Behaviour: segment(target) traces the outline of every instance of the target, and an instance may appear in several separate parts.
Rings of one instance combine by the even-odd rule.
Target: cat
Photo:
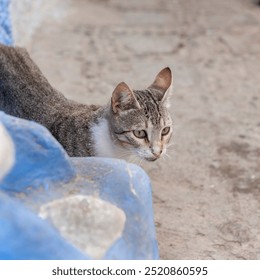
[[[46,127],[64,148],[70,157],[82,157],[91,156],[121,158],[125,159],[136,158],[152,161],[156,160],[166,153],[167,147],[172,135],[172,120],[168,110],[169,104],[169,97],[172,80],[171,70],[167,67],[160,71],[151,85],[143,90],[133,90],[124,82],[119,83],[115,88],[108,104],[104,106],[88,105],[82,104],[69,100],[51,86],[31,58],[25,49],[17,47],[11,47],[0,45],[0,110],[17,117],[37,122]]]

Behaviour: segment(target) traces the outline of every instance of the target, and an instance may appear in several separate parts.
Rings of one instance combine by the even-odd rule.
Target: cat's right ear
[[[139,109],[141,108],[140,105],[137,100],[132,91],[126,83],[122,82],[117,85],[112,94],[111,103],[112,109],[114,113],[117,113],[121,111],[132,109]]]
[[[160,101],[163,102],[167,102],[168,96],[171,91],[172,81],[172,73],[170,68],[169,67],[165,67],[167,68],[162,69],[157,75],[154,81],[148,88],[154,88],[160,91],[161,92]]]

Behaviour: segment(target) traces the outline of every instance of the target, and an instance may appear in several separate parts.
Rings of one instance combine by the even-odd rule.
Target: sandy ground
[[[171,109],[174,119],[174,146],[169,152],[170,157],[144,166],[152,181],[153,188],[154,210],[161,259],[260,259],[260,7],[255,4],[253,0],[184,0],[133,0],[129,1],[109,0],[90,1],[84,0],[64,0],[43,1],[15,0],[12,5],[14,32],[17,45],[25,46],[51,83],[68,97],[86,103],[105,104],[109,99],[113,89],[119,81],[124,81],[134,88],[144,88],[150,84],[159,70],[166,66],[171,66],[174,74],[174,91]]]

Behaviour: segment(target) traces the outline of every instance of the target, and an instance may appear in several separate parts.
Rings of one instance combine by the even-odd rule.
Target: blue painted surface
[[[11,191],[22,191],[29,187],[44,186],[47,188],[50,183],[55,182],[63,181],[65,182],[73,178],[75,174],[73,167],[72,167],[68,156],[61,146],[57,141],[53,141],[53,137],[46,128],[34,122],[24,120],[9,116],[0,111],[0,120],[2,123],[8,130],[15,144],[16,150],[16,160],[15,165],[12,170],[3,180],[0,185],[0,189]]]
[[[18,202],[12,199],[0,191],[0,259],[10,260],[31,259],[88,259],[88,257],[75,248],[60,236],[58,232],[32,212],[27,209]]]
[[[150,180],[146,173],[139,167],[121,160],[101,158],[76,158],[71,160],[74,164],[78,175],[85,177],[94,179],[96,187],[89,193],[94,193],[98,188],[98,194],[101,199],[108,201],[123,210],[126,216],[126,223],[122,237],[108,250],[104,258],[107,259],[159,259],[158,248],[154,224],[153,213],[152,198]]]
[[[8,0],[0,0],[0,42],[7,45],[12,45],[13,43],[11,26],[9,12],[9,7],[10,1]]]

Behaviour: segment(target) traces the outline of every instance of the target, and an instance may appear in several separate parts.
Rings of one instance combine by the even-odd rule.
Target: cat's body
[[[144,91],[133,91],[124,83],[120,83],[113,92],[111,102],[104,106],[86,105],[69,100],[51,86],[24,49],[4,46],[0,45],[0,110],[17,117],[35,121],[45,126],[61,144],[70,156],[80,157],[85,156],[97,156],[123,158],[131,156],[137,156],[149,160],[156,160],[165,151],[172,132],[172,122],[166,107],[166,94],[171,82],[171,73],[168,67],[160,72],[151,86]]]

